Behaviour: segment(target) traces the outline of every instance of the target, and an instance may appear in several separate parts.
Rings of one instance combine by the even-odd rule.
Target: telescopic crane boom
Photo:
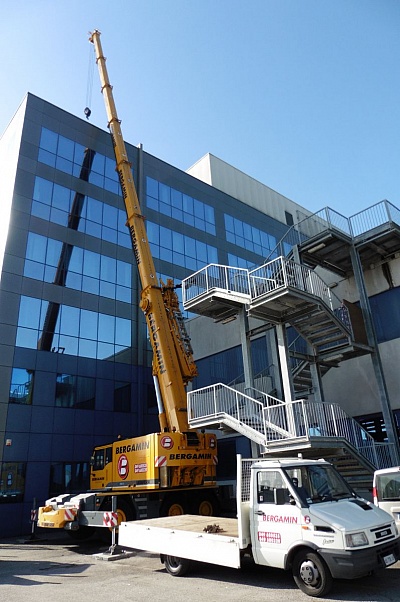
[[[121,188],[127,214],[127,220],[142,287],[140,306],[145,316],[153,352],[153,372],[158,402],[161,429],[165,431],[189,432],[187,420],[187,405],[185,385],[192,380],[197,373],[193,359],[191,347],[181,319],[178,299],[173,286],[173,281],[169,280],[166,286],[158,281],[138,198],[115,104],[106,66],[106,59],[103,54],[99,31],[95,30],[91,35],[90,40],[94,45],[101,83],[101,88],[105,103],[109,127],[112,138],[116,160],[116,168],[119,176]]]
[[[166,284],[158,280],[125,146],[109,80],[100,40],[100,33],[96,29],[89,39],[94,45],[115,156],[133,249],[137,264],[142,288],[140,306],[144,313],[153,351],[153,370],[159,413],[160,431],[119,440],[95,447],[91,458],[90,491],[75,494],[65,493],[49,499],[38,510],[38,526],[46,528],[65,529],[73,537],[84,539],[92,534],[95,527],[104,531],[108,529],[111,509],[118,522],[140,518],[190,513],[213,516],[218,505],[216,490],[217,444],[215,434],[189,430],[187,418],[187,400],[185,386],[197,373],[189,338],[186,332],[173,281],[169,278]]]

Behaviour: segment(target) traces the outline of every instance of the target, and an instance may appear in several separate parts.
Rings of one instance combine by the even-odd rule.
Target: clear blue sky
[[[400,207],[400,0],[121,0],[117,3],[104,0],[20,0],[15,3],[2,1],[0,9],[0,46],[1,58],[0,133],[4,130],[27,90],[84,119],[83,112],[87,99],[89,57],[94,61],[87,33],[96,28],[102,32],[102,43],[125,140],[133,144],[141,143],[148,152],[184,170],[209,151],[314,212],[327,205],[348,216],[386,198]],[[106,117],[96,69],[94,73],[91,123],[106,129]]]

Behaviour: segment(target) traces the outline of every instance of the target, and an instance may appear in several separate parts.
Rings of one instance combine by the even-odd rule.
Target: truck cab
[[[292,568],[294,579],[301,590],[310,595],[321,595],[329,589],[331,578],[351,579],[365,575],[379,567],[383,568],[396,562],[399,556],[399,542],[397,529],[392,517],[372,504],[358,497],[331,464],[325,461],[287,459],[274,461],[262,461],[254,463],[251,470],[252,494],[250,498],[250,533],[254,560],[258,564],[286,569]]]

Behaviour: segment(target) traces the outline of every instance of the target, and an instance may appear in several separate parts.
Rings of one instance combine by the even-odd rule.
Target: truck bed
[[[119,545],[126,548],[144,550],[155,553],[173,556],[235,568],[240,568],[240,556],[241,548],[238,533],[238,520],[230,518],[191,515],[173,516],[120,523],[118,541]]]

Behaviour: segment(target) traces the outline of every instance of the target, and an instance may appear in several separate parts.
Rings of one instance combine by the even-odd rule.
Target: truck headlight
[[[358,532],[356,533],[350,534],[346,534],[345,538],[346,540],[346,546],[349,547],[358,547],[363,546],[368,544],[368,540],[366,535],[365,532]]]

